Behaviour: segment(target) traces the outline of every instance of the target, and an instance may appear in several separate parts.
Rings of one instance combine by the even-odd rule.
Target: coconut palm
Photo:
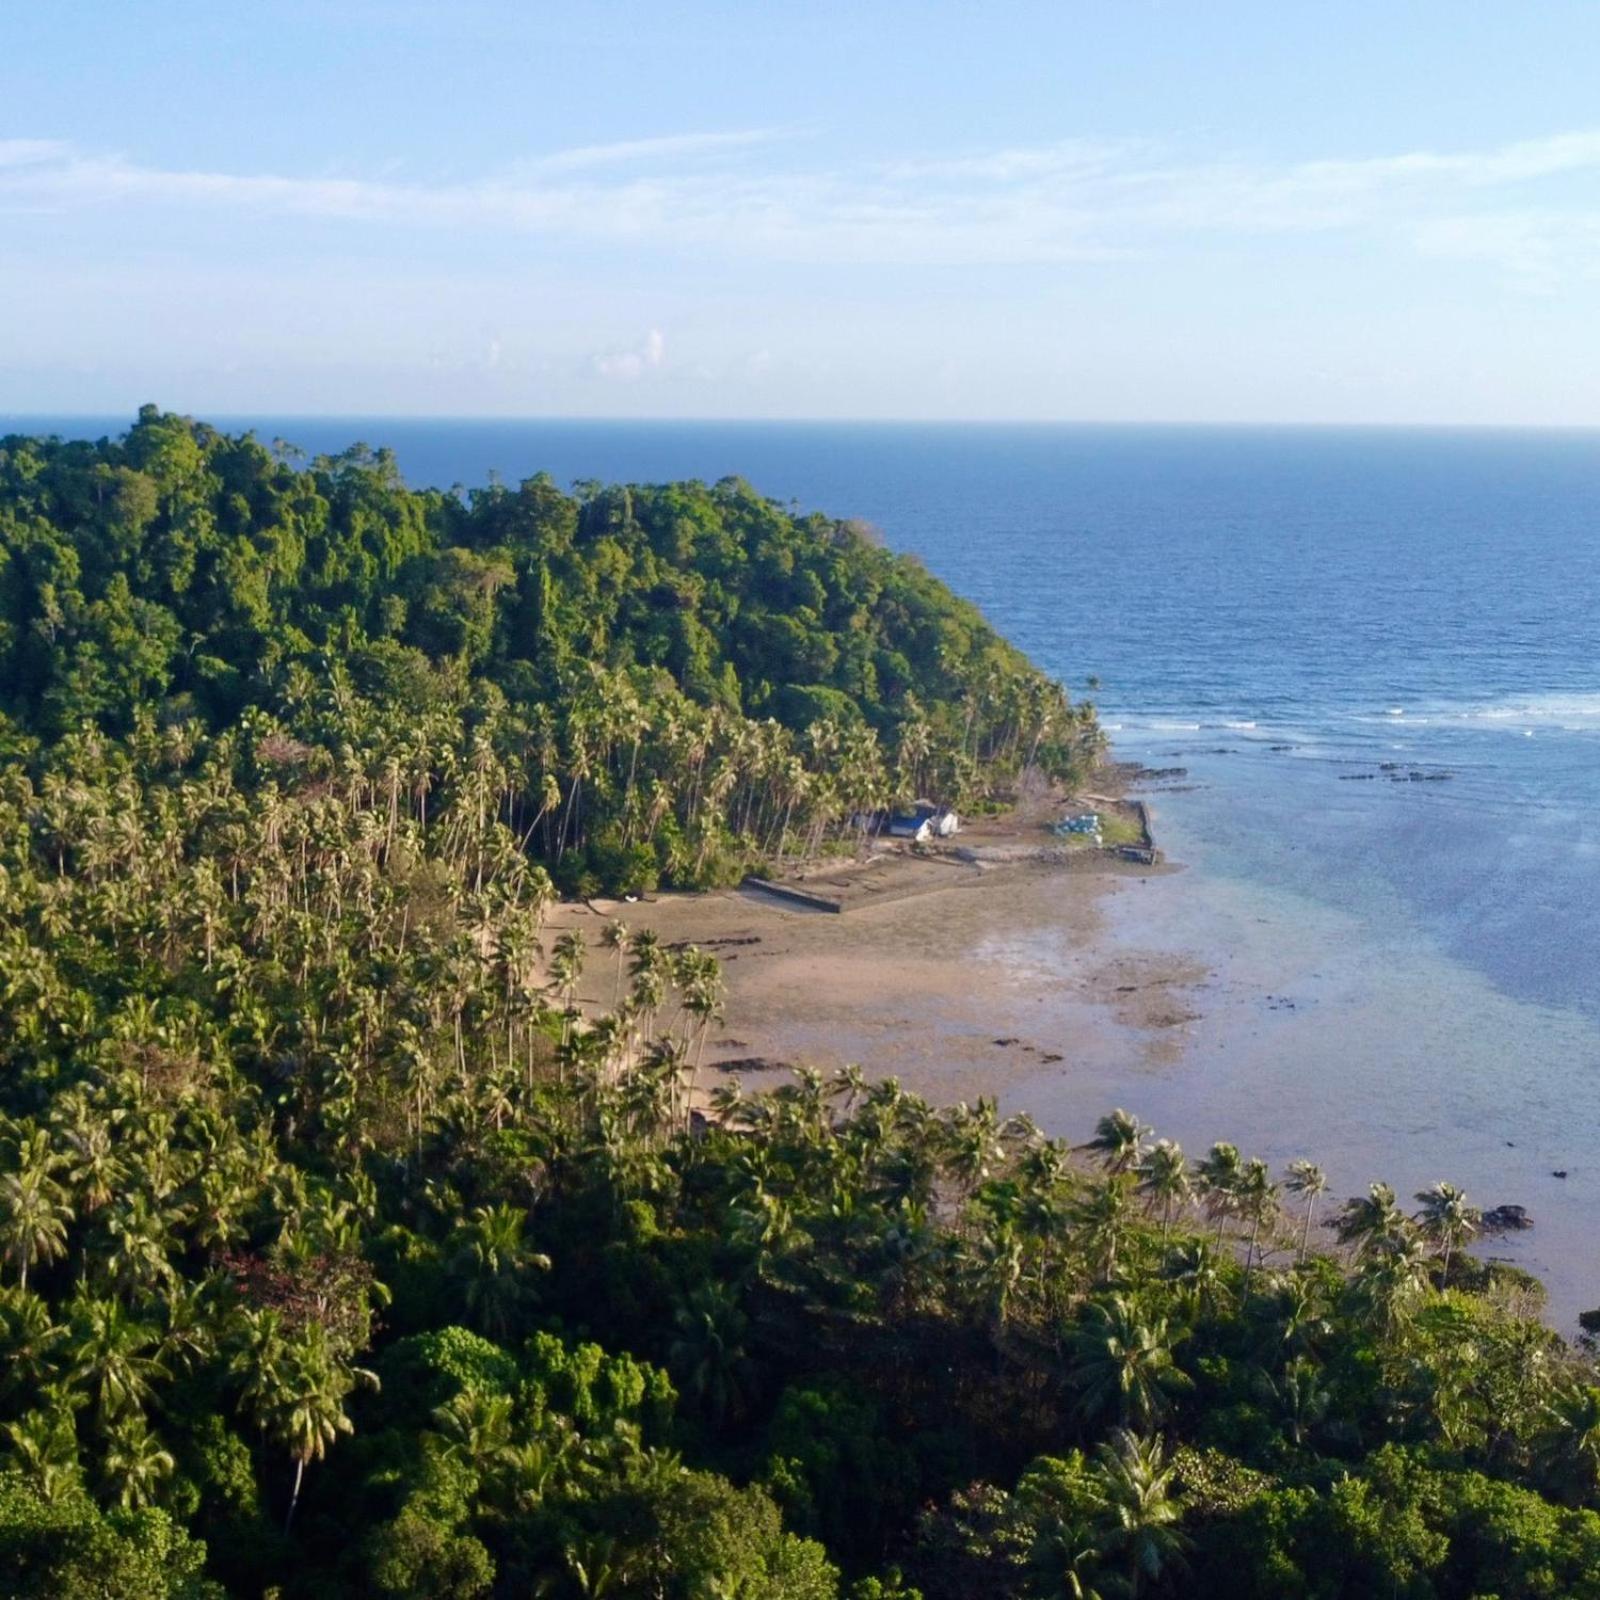
[[[68,1330],[54,1321],[51,1307],[43,1297],[18,1285],[0,1289],[0,1396],[27,1393],[50,1384],[57,1375]]]
[[[616,969],[614,987],[613,1007],[620,1005],[627,957],[630,947],[631,936],[628,926],[619,919],[610,919],[604,926],[601,933],[601,946],[616,952]]]
[[[67,1380],[87,1393],[95,1403],[102,1421],[107,1422],[141,1410],[149,1403],[155,1384],[167,1376],[167,1370],[155,1353],[159,1345],[158,1329],[136,1318],[119,1300],[91,1298],[80,1292],[68,1307],[71,1333],[71,1353]]]
[[[1416,1220],[1423,1236],[1441,1256],[1441,1281],[1448,1283],[1452,1256],[1476,1236],[1482,1225],[1482,1212],[1470,1204],[1464,1192],[1450,1183],[1441,1181],[1415,1195],[1421,1207]]]
[[[1213,1145],[1205,1158],[1197,1163],[1195,1177],[1207,1213],[1217,1224],[1216,1242],[1219,1248],[1226,1222],[1237,1213],[1239,1202],[1239,1189],[1243,1168],[1239,1150],[1232,1143],[1220,1142]]]
[[[1340,1243],[1351,1247],[1358,1261],[1393,1250],[1405,1240],[1410,1230],[1410,1223],[1398,1209],[1394,1190],[1387,1183],[1377,1182],[1371,1185],[1366,1196],[1350,1198],[1341,1210],[1336,1225]]]
[[[29,1270],[34,1264],[50,1262],[64,1253],[71,1212],[64,1189],[53,1175],[48,1157],[36,1157],[17,1170],[0,1174],[0,1257],[17,1269],[19,1286],[26,1289]]]
[[[1190,1542],[1179,1527],[1184,1507],[1173,1491],[1175,1470],[1159,1437],[1142,1437],[1123,1429],[1098,1451],[1097,1464],[1106,1506],[1101,1542],[1105,1559],[1120,1564],[1128,1595],[1134,1600],[1179,1563]]]
[[[347,1398],[359,1382],[377,1388],[376,1375],[352,1365],[334,1348],[326,1328],[316,1320],[291,1329],[272,1311],[247,1313],[244,1334],[230,1366],[241,1381],[241,1399],[266,1437],[288,1453],[295,1466],[284,1531],[291,1530],[308,1464],[322,1458],[340,1436],[354,1431],[344,1407]]]
[[[1069,1382],[1079,1393],[1079,1413],[1091,1419],[1109,1416],[1122,1423],[1145,1428],[1162,1418],[1170,1407],[1170,1394],[1191,1386],[1191,1380],[1175,1363],[1165,1319],[1144,1320],[1127,1296],[1114,1295],[1087,1304],[1080,1322],[1068,1338]]]
[[[1401,1231],[1379,1235],[1381,1242],[1368,1244],[1362,1250],[1355,1286],[1357,1297],[1374,1315],[1385,1332],[1390,1334],[1406,1321],[1429,1282],[1430,1257],[1422,1240],[1408,1225]]]
[[[747,1321],[727,1288],[720,1283],[708,1282],[697,1286],[678,1307],[674,1316],[675,1334],[669,1350],[669,1365],[716,1427],[742,1411],[746,1398],[750,1363],[743,1346]]]
[[[1138,1166],[1138,1188],[1160,1212],[1162,1223],[1162,1243],[1167,1244],[1173,1215],[1190,1201],[1193,1192],[1186,1159],[1180,1145],[1175,1141],[1164,1139],[1157,1141],[1146,1154]]]
[[[531,1294],[529,1274],[550,1269],[550,1259],[530,1246],[525,1237],[526,1214],[509,1203],[477,1207],[457,1227],[449,1260],[452,1274],[463,1286],[465,1307],[472,1322],[494,1338],[506,1338],[515,1323],[516,1314]]]
[[[118,1504],[125,1510],[135,1510],[153,1503],[162,1485],[175,1469],[175,1459],[151,1430],[141,1415],[134,1413],[117,1419],[108,1430],[103,1465],[104,1476]]]
[[[1109,1172],[1120,1174],[1138,1166],[1146,1150],[1146,1141],[1153,1130],[1121,1107],[1098,1119],[1094,1136],[1084,1147],[1098,1155]]]
[[[1534,1443],[1539,1466],[1565,1497],[1580,1501],[1593,1494],[1600,1481],[1600,1386],[1580,1381],[1562,1383],[1545,1404],[1543,1423]]]
[[[980,1097],[975,1106],[959,1103],[948,1115],[945,1133],[945,1165],[964,1194],[970,1196],[1003,1162],[1005,1153],[997,1102],[991,1097]]]
[[[1327,1180],[1322,1168],[1307,1159],[1296,1159],[1289,1163],[1285,1179],[1285,1188],[1304,1199],[1305,1209],[1297,1257],[1298,1263],[1303,1263],[1308,1252],[1309,1238],[1319,1196],[1327,1190]]]
[[[1238,1213],[1249,1226],[1245,1264],[1245,1280],[1248,1287],[1262,1230],[1271,1228],[1279,1215],[1278,1190],[1266,1161],[1252,1157],[1241,1169],[1236,1191]]]
[[[50,1386],[38,1391],[39,1405],[16,1420],[1,1424],[13,1468],[21,1471],[46,1501],[55,1501],[75,1490],[81,1480],[78,1437],[73,1421],[74,1397]]]
[[[1067,1215],[1075,1239],[1089,1263],[1094,1280],[1099,1283],[1110,1282],[1116,1277],[1120,1248],[1133,1222],[1130,1198],[1131,1178],[1125,1174],[1111,1174],[1093,1184],[1068,1206]]]
[[[1262,1371],[1256,1375],[1256,1393],[1272,1410],[1290,1441],[1298,1448],[1306,1447],[1312,1433],[1326,1418],[1332,1402],[1332,1394],[1317,1363],[1301,1356],[1289,1362],[1278,1377]]]

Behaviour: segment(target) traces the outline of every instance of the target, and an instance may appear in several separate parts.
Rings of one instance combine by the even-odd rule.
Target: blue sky
[[[0,59],[0,412],[127,411],[145,399],[194,412],[756,417],[897,417],[1600,424],[1600,6],[1118,0],[1093,4],[786,3],[573,4],[86,0],[7,10]]]

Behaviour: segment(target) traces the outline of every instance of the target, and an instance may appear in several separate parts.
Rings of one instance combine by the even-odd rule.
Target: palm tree
[[[1190,1242],[1181,1242],[1170,1254],[1163,1275],[1168,1280],[1178,1285],[1186,1307],[1186,1313],[1191,1319],[1210,1308],[1217,1298],[1224,1282],[1223,1265],[1216,1250],[1207,1240],[1196,1239]]]
[[[949,1112],[945,1133],[946,1165],[966,1196],[970,1196],[989,1176],[1004,1158],[1004,1152],[997,1103],[992,1097],[980,1097],[974,1108],[960,1102]]]
[[[605,923],[601,936],[602,946],[615,952],[616,960],[613,1007],[620,1005],[626,960],[630,947],[630,931],[626,924],[616,918]]]
[[[1292,1193],[1304,1198],[1306,1207],[1296,1262],[1303,1263],[1308,1251],[1309,1238],[1318,1198],[1327,1189],[1327,1180],[1322,1168],[1307,1159],[1296,1159],[1289,1163],[1284,1186]]]
[[[20,1419],[0,1425],[8,1443],[10,1456],[46,1501],[55,1501],[80,1483],[78,1439],[73,1420],[74,1397],[47,1386],[38,1392],[39,1407],[24,1414]]]
[[[1171,1221],[1176,1210],[1187,1204],[1193,1192],[1185,1156],[1177,1141],[1162,1139],[1153,1145],[1138,1167],[1138,1187],[1160,1210],[1162,1222],[1162,1244],[1166,1244],[1169,1238]]]
[[[1481,1229],[1482,1213],[1470,1204],[1464,1192],[1450,1183],[1441,1181],[1414,1196],[1422,1206],[1417,1218],[1422,1235],[1442,1255],[1441,1281],[1448,1284],[1452,1255],[1471,1241]]]
[[[354,1432],[343,1405],[358,1382],[377,1388],[376,1375],[349,1364],[334,1348],[324,1324],[313,1320],[294,1330],[287,1329],[274,1311],[246,1313],[245,1336],[231,1366],[242,1379],[241,1398],[266,1436],[288,1452],[295,1466],[284,1532],[292,1527],[308,1462],[321,1459],[340,1435]]]
[[[1069,1207],[1068,1216],[1097,1282],[1108,1282],[1115,1278],[1121,1243],[1131,1224],[1129,1194],[1131,1179],[1125,1174],[1112,1174],[1097,1182]]]
[[[697,1036],[685,1110],[686,1122],[693,1111],[697,1083],[707,1037],[712,1024],[720,1021],[723,1015],[723,988],[720,965],[714,957],[693,952],[694,959],[689,965],[683,996],[683,1010],[697,1021]]]
[[[678,1307],[673,1321],[677,1330],[669,1350],[669,1363],[716,1427],[743,1409],[749,1363],[743,1345],[747,1321],[725,1286],[711,1280],[697,1286]]]
[[[1189,1378],[1175,1363],[1164,1318],[1143,1322],[1131,1301],[1121,1294],[1090,1302],[1069,1340],[1070,1358],[1069,1382],[1080,1391],[1079,1411],[1089,1419],[1110,1415],[1120,1422],[1147,1428],[1166,1414],[1170,1392],[1192,1386]]]
[[[503,1340],[510,1333],[516,1313],[529,1294],[528,1272],[550,1270],[550,1258],[532,1249],[524,1239],[525,1213],[508,1203],[476,1207],[467,1219],[458,1223],[451,1260],[451,1272],[465,1284],[465,1304],[470,1317],[491,1337]]]
[[[1261,1230],[1272,1225],[1279,1213],[1277,1185],[1273,1183],[1267,1163],[1259,1158],[1253,1158],[1244,1164],[1239,1177],[1237,1196],[1239,1214],[1249,1223],[1250,1229],[1247,1245],[1245,1271],[1247,1292]]]
[[[1230,1143],[1220,1142],[1213,1145],[1207,1156],[1197,1163],[1196,1176],[1208,1215],[1217,1223],[1216,1243],[1220,1247],[1225,1222],[1237,1212],[1242,1164],[1238,1148]]]
[[[126,1510],[136,1510],[153,1502],[162,1484],[175,1470],[175,1460],[149,1428],[141,1415],[135,1413],[117,1420],[109,1429],[103,1471],[119,1505]]]
[[[143,1410],[157,1381],[167,1376],[166,1368],[153,1353],[160,1340],[156,1329],[138,1320],[117,1300],[89,1298],[80,1293],[69,1306],[72,1346],[68,1380],[88,1391],[96,1403],[103,1422]]]
[[[1580,1382],[1561,1385],[1545,1406],[1545,1425],[1534,1443],[1541,1470],[1567,1495],[1578,1502],[1591,1495],[1600,1479],[1600,1386]]]
[[[49,1384],[58,1373],[57,1357],[65,1341],[66,1330],[54,1322],[49,1303],[36,1293],[16,1285],[0,1290],[0,1396],[8,1396],[17,1390],[26,1393]]]
[[[1153,1130],[1124,1109],[1118,1108],[1098,1120],[1094,1137],[1083,1147],[1100,1155],[1108,1171],[1119,1174],[1138,1166],[1144,1154],[1146,1140]]]
[[[1397,1209],[1395,1191],[1386,1183],[1376,1182],[1371,1185],[1367,1196],[1348,1199],[1337,1220],[1338,1238],[1342,1244],[1352,1246],[1358,1261],[1391,1250],[1404,1240],[1410,1228],[1407,1218]]]
[[[854,1063],[849,1063],[837,1068],[829,1084],[827,1092],[830,1098],[842,1099],[844,1115],[848,1118],[867,1091],[867,1084],[862,1067]]]
[[[1275,1409],[1290,1440],[1299,1449],[1308,1443],[1312,1431],[1325,1419],[1333,1398],[1316,1363],[1302,1356],[1289,1362],[1278,1379],[1273,1379],[1268,1372],[1258,1372],[1256,1379],[1257,1394]]]
[[[557,937],[553,947],[550,968],[552,981],[563,998],[563,1012],[564,1016],[563,1043],[570,1039],[571,1028],[576,1012],[576,991],[584,970],[586,949],[582,933],[570,928]]]
[[[26,1288],[29,1269],[34,1263],[47,1263],[65,1252],[67,1227],[72,1215],[63,1188],[51,1174],[46,1159],[34,1159],[16,1171],[0,1174],[0,1257],[17,1267],[19,1287]]]
[[[465,1388],[432,1413],[432,1423],[447,1456],[457,1459],[485,1482],[516,1467],[518,1454],[513,1425],[514,1402],[509,1395],[485,1393]]]
[[[1105,1527],[1102,1542],[1106,1558],[1121,1557],[1129,1596],[1136,1600],[1147,1584],[1158,1583],[1165,1572],[1180,1561],[1189,1541],[1178,1527],[1184,1507],[1173,1493],[1174,1466],[1168,1461],[1160,1438],[1142,1437],[1123,1429],[1098,1451],[1097,1462],[1106,1505]]]
[[[1391,1332],[1408,1317],[1413,1305],[1429,1282],[1429,1259],[1423,1242],[1407,1223],[1402,1230],[1383,1237],[1383,1243],[1365,1246],[1360,1258],[1360,1267],[1355,1286],[1359,1298],[1378,1314],[1384,1331]]]

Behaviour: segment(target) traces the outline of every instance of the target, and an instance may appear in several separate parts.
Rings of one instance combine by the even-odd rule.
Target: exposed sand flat
[[[634,930],[650,928],[666,943],[692,943],[720,957],[727,989],[726,1026],[707,1051],[707,1063],[746,1073],[804,1063],[828,1071],[850,1060],[940,1102],[1002,1092],[1015,1081],[1112,1047],[1156,1064],[1176,1057],[1181,1030],[1195,1017],[1193,990],[1207,969],[1189,953],[1101,946],[1103,896],[1131,888],[1151,871],[1085,855],[1069,864],[1021,863],[987,868],[919,860],[876,865],[857,878],[850,870],[808,874],[807,885],[850,895],[850,909],[841,915],[814,911],[753,890],[661,896],[637,903],[559,907],[551,927],[598,931],[614,915]],[[582,994],[602,1006],[614,991],[614,956],[593,950]]]

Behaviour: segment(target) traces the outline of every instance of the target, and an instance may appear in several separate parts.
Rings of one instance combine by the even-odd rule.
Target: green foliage
[[[462,1327],[447,1326],[398,1340],[386,1353],[381,1366],[383,1403],[386,1413],[421,1420],[462,1392],[478,1398],[511,1394],[520,1375],[519,1363],[506,1349]]]
[[[793,519],[737,482],[561,493],[545,479],[461,499],[405,491],[387,454],[359,449],[297,472],[267,450],[148,408],[125,439],[98,444],[0,442],[0,1561],[8,1594],[77,1597],[613,1596],[613,1600],[966,1600],[970,1596],[1600,1596],[1600,1372],[1535,1321],[1528,1283],[1471,1257],[1477,1209],[1443,1183],[1407,1210],[1384,1185],[1334,1212],[1341,1254],[1311,1248],[1322,1173],[1296,1162],[1286,1183],[1227,1143],[1197,1163],[1119,1110],[1076,1152],[985,1101],[940,1109],[851,1068],[747,1097],[722,1086],[698,1125],[697,1064],[725,1003],[715,959],[577,916],[555,937],[545,923],[557,882],[574,890],[717,882],[761,858],[842,848],[857,808],[933,791],[983,804],[1031,765],[1066,771],[1097,755],[1096,727],[925,573],[825,518]]]
[[[18,1600],[222,1600],[223,1591],[202,1575],[206,1547],[193,1540],[161,1509],[103,1513],[79,1493],[47,1499],[12,1472],[0,1472],[0,1572],[5,1573],[6,1593]]]
[[[91,727],[126,735],[142,720],[224,727],[252,708],[290,721],[307,684],[333,676],[373,723],[471,715],[506,766],[497,810],[572,892],[706,885],[773,853],[814,851],[857,810],[935,787],[953,802],[974,804],[1032,763],[1060,772],[1085,770],[1102,743],[1090,709],[1077,710],[963,603],[916,565],[863,540],[847,523],[789,516],[738,480],[561,493],[544,477],[458,496],[405,489],[391,455],[359,446],[300,470],[255,442],[146,407],[125,437],[89,445],[9,436],[0,445],[0,710],[23,736],[62,737]]]

